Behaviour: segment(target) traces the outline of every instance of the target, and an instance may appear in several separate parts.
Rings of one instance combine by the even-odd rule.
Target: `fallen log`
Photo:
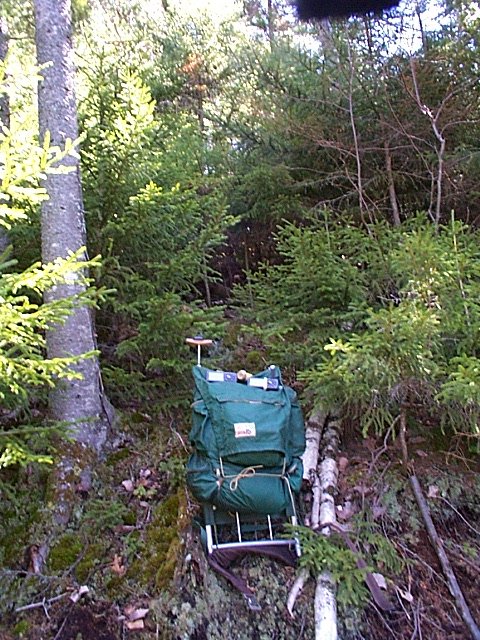
[[[331,526],[336,524],[336,514],[334,496],[337,488],[338,472],[337,460],[340,438],[340,421],[334,418],[327,421],[322,435],[321,446],[321,453],[323,458],[320,464],[320,485],[321,489],[319,526],[322,535],[330,536]],[[315,640],[337,640],[337,616],[336,587],[329,571],[324,571],[317,578],[314,608],[315,632]]]
[[[310,484],[312,495],[312,506],[310,512],[305,519],[305,525],[314,528],[318,526],[319,520],[321,491],[319,477],[317,469],[318,465],[320,443],[323,429],[326,421],[326,415],[322,412],[316,412],[311,415],[306,424],[306,447],[302,459],[304,471],[303,472],[303,480]],[[302,569],[299,573],[295,581],[290,590],[287,602],[287,609],[292,617],[296,600],[303,589],[309,577],[309,573],[307,569]]]
[[[480,630],[473,617],[464,596],[444,549],[442,541],[437,532],[430,514],[430,510],[424,497],[422,489],[418,479],[415,474],[411,474],[409,479],[432,545],[435,550],[447,580],[450,592],[455,601],[464,622],[468,628],[474,640],[480,640]]]
[[[407,415],[406,408],[402,407],[400,413],[400,429],[399,433],[402,455],[402,460],[405,468],[409,470],[408,476],[418,506],[420,511],[432,545],[436,553],[447,581],[450,593],[455,600],[455,602],[460,611],[461,616],[465,624],[468,628],[474,640],[480,640],[480,629],[476,623],[472,615],[452,567],[445,552],[441,538],[440,538],[433,522],[428,505],[424,497],[422,489],[409,458],[407,442]]]

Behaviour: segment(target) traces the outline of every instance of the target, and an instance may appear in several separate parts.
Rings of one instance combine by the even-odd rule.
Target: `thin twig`
[[[375,611],[384,625],[390,633],[393,638],[396,639],[397,635],[387,622],[381,611],[372,600],[369,603],[370,605]]]
[[[410,640],[414,640],[418,636],[418,640],[422,640],[423,636],[421,626],[420,610],[421,604],[420,598],[416,607],[411,606],[413,614],[414,620],[414,631],[412,635]]]
[[[408,547],[397,540],[396,544],[409,555],[414,558],[417,562],[423,565],[428,571],[430,575],[430,579],[436,578],[446,584],[445,577],[439,573],[430,565],[422,558]]]
[[[395,589],[396,596],[401,608],[402,608],[409,622],[411,621],[411,617],[409,612],[407,610],[403,602],[404,598],[402,596],[401,591],[397,586]]]
[[[53,640],[58,640],[70,614],[72,610],[74,605],[72,604],[69,609],[62,623]]]
[[[438,496],[438,499],[439,498],[444,502],[457,514],[468,527],[470,529],[477,535],[480,536],[480,531],[471,525],[461,513],[454,507],[452,503],[442,496]]]
[[[383,440],[383,446],[373,455],[372,453],[373,459],[369,466],[368,473],[369,477],[372,474],[374,467],[378,460],[388,449],[387,441],[391,434],[397,421],[400,419],[398,415],[394,420],[389,428],[386,433]]]
[[[45,598],[41,601],[22,606],[15,609],[15,613],[19,613],[19,612],[33,609],[43,607],[46,614],[46,607],[49,607],[52,603],[57,601],[63,598],[68,595],[71,595],[72,592],[65,592],[57,596],[51,598],[47,600]]]
[[[480,574],[480,567],[466,557],[464,553],[459,553],[461,552],[456,549],[449,547],[448,551],[451,555],[455,556],[458,560],[469,567],[474,571],[476,575]]]

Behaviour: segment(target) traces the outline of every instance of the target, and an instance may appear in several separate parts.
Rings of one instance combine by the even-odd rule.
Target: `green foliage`
[[[215,336],[222,331],[219,309],[208,309],[204,303],[195,301],[218,276],[209,265],[233,220],[228,214],[224,196],[205,166],[204,142],[197,118],[187,112],[156,111],[150,91],[138,74],[118,64],[111,56],[103,53],[87,71],[91,75],[89,93],[82,104],[83,125],[86,129],[84,152],[86,200],[91,243],[95,252],[101,251],[104,256],[102,267],[96,274],[98,282],[116,290],[116,295],[98,312],[99,341],[110,354],[106,375],[108,389],[114,402],[127,403],[143,398],[159,400],[171,384],[178,402],[183,402],[185,384],[181,378],[190,364],[183,343],[185,337],[203,331]]]
[[[386,425],[391,424],[400,407],[413,399],[426,403],[432,397],[434,381],[438,375],[438,364],[435,360],[432,351],[439,342],[439,321],[436,313],[415,301],[407,300],[397,306],[392,305],[375,311],[369,310],[362,334],[352,334],[348,342],[333,340],[323,348],[330,353],[330,359],[324,361],[303,377],[311,388],[319,389],[315,393],[316,401],[331,408],[343,404],[361,407],[361,420],[365,435],[371,426],[376,427],[376,432],[382,432]]]
[[[368,556],[372,559],[372,563],[383,572],[389,575],[399,575],[404,568],[405,564],[404,560],[399,555],[393,543],[380,531],[377,523],[373,522],[367,518],[359,516],[355,516],[352,520],[352,527],[355,531],[357,535],[357,542]]]
[[[186,470],[186,458],[173,455],[158,464],[158,470],[162,473],[166,473],[169,483],[170,491],[178,490],[177,489],[185,484]]]
[[[363,607],[367,602],[369,595],[365,582],[366,573],[374,571],[373,566],[378,567],[383,573],[396,575],[400,574],[404,567],[404,562],[399,556],[394,546],[383,534],[379,532],[377,526],[359,518],[353,520],[354,529],[357,535],[357,545],[361,550],[357,554],[347,547],[342,537],[335,532],[328,537],[303,526],[287,526],[290,535],[296,535],[302,547],[302,555],[299,560],[299,565],[307,569],[316,577],[323,572],[329,572],[336,586],[338,604],[345,610],[351,607]],[[366,562],[367,566],[363,568],[358,568],[358,561],[361,556]]]
[[[325,571],[330,573],[332,578],[336,585],[337,591],[336,595],[338,604],[343,608],[364,606],[368,599],[368,591],[364,583],[365,574],[370,568],[358,568],[356,555],[349,549],[345,547],[343,541],[338,536],[334,535],[328,537],[317,533],[306,527],[298,526],[292,528],[294,535],[298,536],[302,549],[302,555],[299,560],[299,565],[308,569],[315,577]]]
[[[25,472],[21,467],[12,467],[2,471],[0,482],[0,496],[2,504],[2,517],[0,521],[0,566],[13,566],[22,560],[29,542],[29,534],[41,518],[40,512],[45,498],[44,491],[44,484],[46,472],[45,466],[32,469],[31,482],[26,481]]]
[[[158,295],[163,292],[189,293],[204,274],[206,261],[210,259],[215,249],[223,240],[223,231],[229,222],[221,197],[216,192],[199,197],[194,189],[184,189],[178,184],[167,191],[151,182],[131,197],[124,213],[111,220],[104,228],[104,233],[108,237],[110,258],[104,264],[105,280],[110,268],[115,282],[123,275],[129,280],[119,291],[120,297],[124,292],[138,307],[145,301],[141,287],[148,288]]]
[[[57,379],[68,378],[78,378],[79,374],[72,371],[72,365],[78,361],[79,357],[69,357],[50,359],[45,359],[45,331],[65,319],[79,300],[92,302],[92,292],[66,299],[45,303],[38,302],[42,293],[54,286],[70,281],[74,276],[79,283],[86,280],[83,274],[86,263],[79,260],[82,250],[66,259],[44,266],[38,263],[20,274],[3,274],[0,278],[0,398],[5,407],[25,406],[34,387],[52,387]],[[91,262],[92,267],[99,262]],[[36,297],[37,303],[31,300]]]
[[[46,199],[47,195],[45,189],[39,186],[39,180],[47,173],[64,172],[66,168],[58,169],[54,168],[66,155],[75,153],[75,141],[68,141],[64,150],[50,145],[49,135],[45,136],[43,147],[39,147],[34,144],[28,132],[22,129],[23,123],[13,124],[11,130],[3,126],[0,130],[0,226],[10,229],[13,222],[27,219],[25,209],[37,204]],[[0,91],[2,86],[0,82]]]
[[[138,559],[133,563],[128,571],[126,576],[135,576],[142,585],[160,590],[167,588],[173,577],[181,550],[180,533],[182,528],[186,523],[186,505],[184,492],[179,490],[162,501],[155,510],[151,521],[146,531],[144,553],[144,557]]]
[[[71,533],[66,533],[57,539],[49,554],[48,561],[50,570],[56,572],[63,572],[71,568],[82,552],[84,545],[78,534],[73,532]]]
[[[329,409],[342,407],[357,416],[365,433],[372,429],[378,434],[392,424],[403,405],[413,414],[417,411],[440,417],[459,431],[469,432],[471,438],[478,437],[478,336],[480,329],[478,232],[455,221],[438,231],[421,215],[396,229],[379,222],[365,230],[329,220],[313,221],[307,228],[288,223],[279,230],[276,247],[283,260],[281,264],[264,266],[238,294],[246,316],[256,320],[252,330],[264,341],[272,358],[304,370],[298,375],[306,384],[306,393],[312,404]]]
[[[247,287],[237,291],[237,297],[243,307],[252,305],[252,315],[259,327],[259,334],[269,348],[272,358],[281,358],[282,362],[302,367],[315,363],[319,357],[324,343],[332,331],[340,333],[344,325],[355,322],[359,314],[354,305],[360,306],[366,294],[364,273],[357,266],[361,259],[362,249],[370,241],[362,231],[352,226],[326,220],[317,221],[307,228],[288,223],[280,228],[277,237],[277,250],[283,261],[278,265],[264,265],[261,270],[252,276]]]
[[[447,378],[443,383],[437,396],[437,400],[442,403],[446,410],[442,417],[442,424],[451,427],[460,432],[464,430],[469,442],[470,449],[474,452],[480,453],[480,361],[477,357],[464,355],[459,357],[452,358],[450,362],[450,370]]]
[[[135,403],[142,398],[148,403],[161,401],[170,405],[188,405],[191,398],[191,385],[189,371],[196,358],[185,344],[185,337],[200,334],[207,336],[220,337],[224,331],[223,310],[219,307],[206,308],[203,304],[193,302],[186,304],[178,294],[168,293],[158,297],[151,290],[151,297],[140,296],[129,306],[121,310],[123,316],[126,312],[139,323],[135,335],[119,343],[112,364],[105,368],[105,379],[113,400],[117,400],[123,404]]]
[[[154,106],[149,91],[136,73],[120,67],[108,56],[101,54],[88,68],[90,85],[88,94],[82,102],[80,124],[85,133],[85,139],[82,146],[82,161],[85,167],[84,176],[85,203],[88,223],[91,230],[90,241],[95,251],[107,255],[108,240],[104,240],[103,225],[122,214],[128,201],[150,178],[154,165],[154,151],[153,147],[155,130],[153,116]]]
[[[102,497],[103,498],[92,499],[88,501],[87,507],[83,515],[83,522],[89,528],[92,533],[101,533],[107,528],[112,529],[116,526],[124,523],[130,514],[130,511],[124,503],[117,499],[109,499]]]
[[[41,303],[41,295],[53,286],[68,282],[74,277],[78,282],[88,286],[88,281],[84,275],[85,267],[98,265],[98,260],[87,263],[80,259],[83,250],[64,260],[60,259],[48,265],[35,264],[22,273],[5,273],[0,276],[0,397],[3,406],[11,412],[12,416],[18,416],[14,426],[8,423],[0,425],[0,468],[14,464],[32,462],[51,462],[51,457],[35,452],[34,447],[42,442],[48,449],[48,440],[61,430],[61,425],[45,426],[18,423],[18,417],[27,415],[32,402],[46,401],[46,393],[61,379],[74,379],[80,376],[73,366],[83,358],[93,355],[88,353],[80,356],[67,356],[60,358],[46,358],[45,353],[46,348],[45,331],[66,319],[75,304],[95,304],[95,293],[92,288],[85,288],[83,292],[71,297],[51,302]],[[8,267],[12,263],[5,263],[4,268]]]

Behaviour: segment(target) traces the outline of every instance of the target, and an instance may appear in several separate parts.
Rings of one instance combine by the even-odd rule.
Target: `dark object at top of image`
[[[398,5],[399,0],[295,0],[295,4],[298,17],[302,20],[350,17],[354,15],[361,15],[371,13],[380,13],[381,11],[390,9]]]

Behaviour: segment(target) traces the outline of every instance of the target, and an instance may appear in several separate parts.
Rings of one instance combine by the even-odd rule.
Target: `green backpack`
[[[292,495],[300,490],[303,472],[301,459],[305,446],[304,422],[295,391],[282,384],[280,370],[274,366],[250,378],[246,384],[239,383],[235,373],[215,372],[200,366],[194,366],[193,371],[195,386],[192,427],[189,438],[194,450],[187,465],[187,482],[195,497],[202,503],[208,503],[225,510],[243,513],[281,514],[291,509]]]

